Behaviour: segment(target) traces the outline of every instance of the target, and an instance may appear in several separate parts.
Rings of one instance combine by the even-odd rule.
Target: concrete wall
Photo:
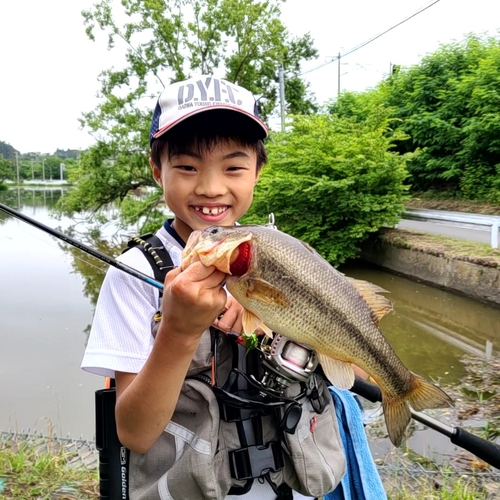
[[[471,297],[500,305],[500,269],[482,266],[468,262],[440,257],[409,249],[400,248],[383,241],[378,240],[365,245],[362,251],[361,259],[388,270],[396,272],[409,277],[416,278],[431,284],[462,293]]]

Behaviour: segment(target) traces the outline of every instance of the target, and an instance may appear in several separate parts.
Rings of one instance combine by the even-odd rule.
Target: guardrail
[[[495,249],[499,249],[499,237],[500,217],[496,216],[443,211],[439,210],[419,209],[413,209],[409,208],[404,211],[401,218],[403,219],[446,224],[464,228],[478,229],[480,227],[489,228],[491,233],[491,247]]]

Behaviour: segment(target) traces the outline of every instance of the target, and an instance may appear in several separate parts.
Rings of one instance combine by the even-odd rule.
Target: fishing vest
[[[292,499],[292,489],[306,496],[320,497],[335,489],[345,472],[345,460],[333,403],[324,378],[314,372],[306,383],[292,383],[278,399],[262,392],[253,381],[260,378],[261,364],[258,349],[248,351],[229,336],[212,327],[205,331],[187,373],[174,414],[161,435],[146,454],[130,452],[129,473],[129,495],[132,500],[222,500],[228,495],[243,495],[251,489],[254,480],[267,480],[274,490],[278,499]],[[149,234],[129,241],[128,247],[140,248],[152,266],[156,280],[163,282],[166,274],[173,265],[169,255],[158,237]],[[158,312],[151,321],[151,332],[155,336],[161,317],[161,293]],[[214,357],[215,374],[211,372]]]

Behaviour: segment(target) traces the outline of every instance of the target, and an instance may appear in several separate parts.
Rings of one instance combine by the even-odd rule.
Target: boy
[[[109,270],[101,290],[82,368],[96,374],[115,378],[117,395],[116,410],[117,431],[122,444],[130,450],[130,499],[165,499],[232,498],[247,499],[308,498],[292,492],[290,487],[307,494],[318,495],[304,484],[325,481],[322,492],[329,492],[340,480],[345,466],[336,424],[329,421],[328,434],[334,436],[332,462],[324,465],[322,475],[309,477],[306,470],[300,475],[294,461],[275,444],[279,432],[273,410],[239,410],[237,422],[219,417],[213,389],[193,378],[209,370],[215,343],[208,329],[213,326],[224,332],[242,332],[242,307],[223,290],[225,274],[196,262],[183,271],[176,267],[167,274],[161,305],[161,319],[155,333],[151,323],[159,307],[159,295],[156,289],[114,269]],[[204,76],[172,84],[160,96],[153,116],[150,135],[151,151],[150,163],[154,178],[163,190],[165,202],[174,215],[157,233],[175,265],[180,266],[182,249],[192,231],[215,225],[233,225],[249,209],[261,169],[267,159],[263,141],[267,136],[267,127],[258,117],[254,97],[246,89],[214,77]],[[142,252],[135,248],[119,257],[126,264],[153,277],[153,272]],[[226,337],[221,339],[223,346],[219,360],[229,359],[235,351]],[[235,435],[241,442],[234,444]]]

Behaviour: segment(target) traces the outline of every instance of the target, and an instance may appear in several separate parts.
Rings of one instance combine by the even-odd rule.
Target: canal
[[[103,385],[103,379],[83,372],[79,368],[92,318],[94,305],[105,266],[77,249],[69,249],[52,237],[0,211],[0,373],[3,382],[0,389],[0,430],[33,430],[94,439],[94,391]],[[500,342],[500,309],[442,290],[368,267],[357,264],[344,267],[342,271],[351,276],[373,282],[387,290],[395,310],[381,321],[381,329],[406,366],[416,373],[438,382],[445,388],[454,386],[468,375],[462,359],[465,354],[474,355],[479,359],[497,355]],[[74,223],[67,219],[58,220],[51,216],[51,209],[62,194],[62,189],[14,188],[0,194],[0,201],[54,228],[66,229]],[[433,431],[420,430],[409,443],[420,453],[437,454],[454,454],[447,440]],[[373,453],[383,455],[392,447],[386,437],[374,441]],[[119,247],[107,247],[116,254]],[[83,231],[86,224],[80,223],[77,227]]]

